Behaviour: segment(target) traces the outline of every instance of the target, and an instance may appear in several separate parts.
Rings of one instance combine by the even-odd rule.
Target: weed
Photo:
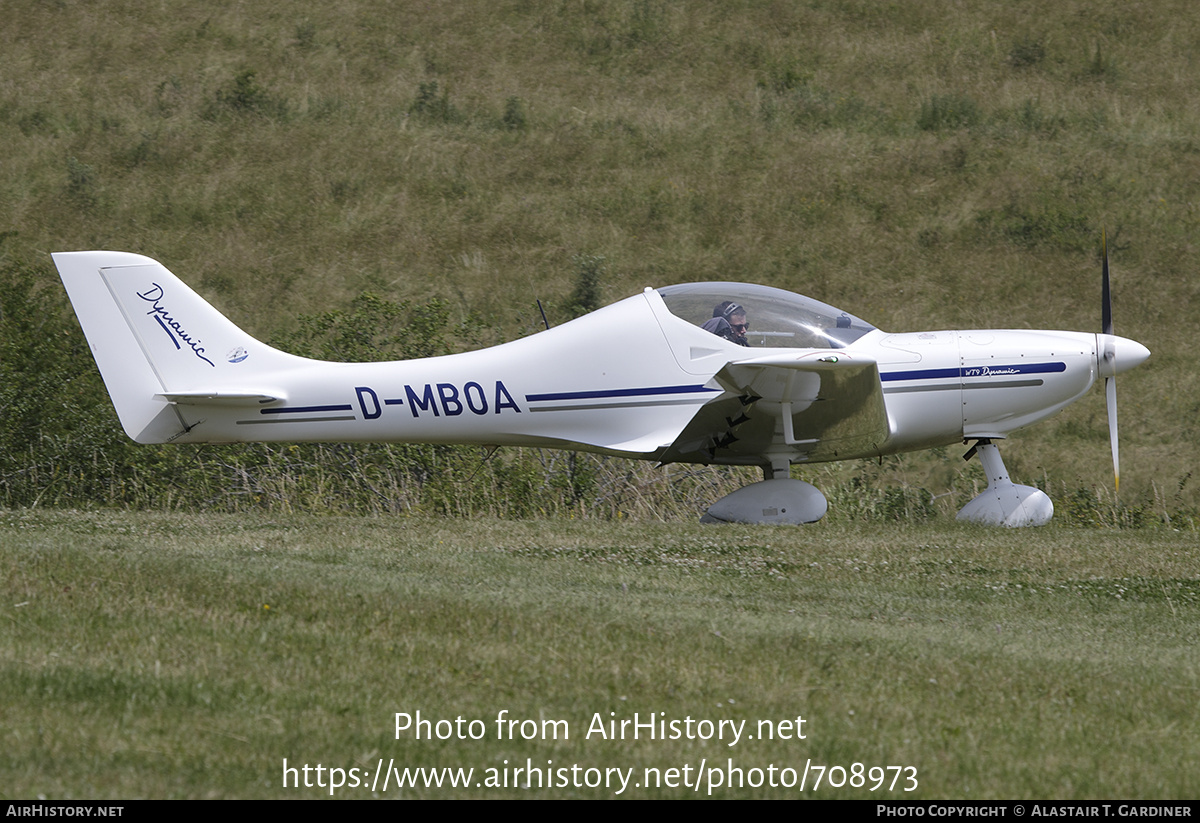
[[[918,128],[923,131],[947,131],[974,127],[981,122],[981,114],[976,103],[969,97],[957,95],[934,95],[921,104],[916,123]]]
[[[665,14],[662,4],[653,0],[635,0],[628,24],[626,35],[628,42],[633,45],[644,43],[651,43],[660,39],[666,33]]]
[[[215,98],[215,108],[211,110],[213,115],[223,112],[239,115],[256,115],[276,119],[284,119],[288,113],[288,106],[285,100],[262,87],[256,80],[256,73],[252,70],[244,70],[217,91]]]
[[[933,496],[927,489],[898,485],[876,485],[874,481],[859,474],[847,482],[829,490],[830,514],[833,518],[865,521],[920,522],[935,517],[938,513],[933,502]]]
[[[1039,207],[1031,207],[1011,201],[999,210],[981,212],[977,220],[989,233],[996,232],[1014,244],[1025,248],[1055,247],[1077,251],[1090,251],[1093,246],[1093,228],[1086,215],[1073,205],[1050,199]]]
[[[1101,42],[1096,42],[1095,49],[1091,52],[1086,69],[1086,75],[1092,78],[1113,81],[1119,79],[1119,69],[1115,59],[1105,54]]]
[[[602,282],[607,268],[605,256],[600,255],[579,254],[571,258],[575,266],[575,287],[567,303],[567,308],[573,318],[593,311],[603,305]]]
[[[316,46],[317,29],[315,24],[306,20],[296,25],[294,36],[296,47],[303,51],[310,51]]]
[[[1014,113],[1014,121],[1023,131],[1045,137],[1053,137],[1059,130],[1065,126],[1065,119],[1057,115],[1048,114],[1037,100],[1030,98],[1017,107]]]
[[[1044,61],[1046,56],[1045,48],[1041,39],[1035,38],[1027,35],[1015,40],[1008,54],[1008,62],[1010,66],[1020,69],[1036,67]]]
[[[519,97],[511,96],[506,101],[502,121],[504,128],[510,131],[522,132],[526,130],[528,125],[523,102]]]
[[[66,195],[81,211],[93,211],[99,203],[99,188],[97,176],[94,168],[90,165],[81,162],[73,156],[69,156],[66,163]]]
[[[423,304],[415,305],[406,301],[396,302],[383,299],[371,292],[363,292],[352,301],[348,309],[334,309],[318,315],[303,315],[298,318],[295,329],[279,337],[276,342],[281,348],[303,356],[339,362],[364,362],[437,356],[449,353],[449,316],[447,303],[435,297]]]
[[[824,89],[806,82],[800,82],[772,96],[764,97],[760,102],[760,115],[767,124],[786,124],[808,130],[836,128],[870,131],[887,128],[889,117],[884,109],[869,104],[855,94]],[[792,78],[785,78],[782,82],[790,84]]]
[[[44,108],[39,107],[19,115],[16,119],[17,125],[23,136],[56,136],[64,130],[63,124],[57,116]]]
[[[765,76],[758,79],[757,84],[759,88],[770,91],[776,94],[784,94],[811,83],[812,79],[811,72],[806,72],[791,64],[779,66],[772,66]]]
[[[433,80],[419,83],[417,94],[409,109],[410,113],[424,122],[449,124],[461,122],[464,118],[462,114],[451,102],[447,91],[440,89],[438,81]]]

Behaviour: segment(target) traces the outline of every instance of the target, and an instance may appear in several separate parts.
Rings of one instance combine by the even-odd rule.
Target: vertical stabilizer
[[[119,252],[87,251],[52,255],[126,433],[138,443],[166,442],[189,427],[169,397],[189,393],[220,394],[262,392],[262,380],[267,369],[276,369],[304,361],[269,347],[246,334],[155,260],[139,255]]]

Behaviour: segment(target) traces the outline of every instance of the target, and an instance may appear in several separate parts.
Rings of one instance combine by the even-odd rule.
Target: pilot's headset
[[[734,328],[731,318],[736,315],[746,315],[745,309],[738,303],[731,301],[725,301],[715,306],[713,314],[714,318],[720,318],[724,320],[726,326],[717,333],[729,340],[742,346],[750,345],[744,333],[748,330],[748,322],[740,332]]]
[[[724,301],[715,307],[713,313],[713,317],[721,317],[728,323],[732,316],[746,313],[744,309],[738,303],[731,301]]]

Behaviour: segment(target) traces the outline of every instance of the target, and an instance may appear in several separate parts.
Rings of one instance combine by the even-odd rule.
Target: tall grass
[[[1094,329],[1099,325],[1097,239],[1103,225],[1113,239],[1117,331],[1149,345],[1155,358],[1120,381],[1125,502],[1142,507],[1177,496],[1182,509],[1197,508],[1196,487],[1183,481],[1200,456],[1188,347],[1197,320],[1194,172],[1199,128],[1191,47],[1197,33],[1186,3],[1160,3],[1149,9],[1062,2],[1032,18],[1011,4],[762,4],[692,3],[686,9],[654,0],[413,6],[363,1],[328,8],[303,2],[283,8],[187,3],[156,9],[106,1],[76,7],[14,0],[0,36],[7,67],[0,88],[0,254],[61,298],[44,256],[54,250],[107,247],[147,253],[163,261],[255,335],[278,340],[292,333],[299,317],[346,306],[365,290],[393,302],[443,300],[452,325],[482,318],[478,343],[509,339],[540,327],[539,298],[553,323],[572,314],[580,259],[603,258],[605,300],[670,282],[718,278],[762,282],[811,294],[891,330],[1016,327]],[[1005,451],[1015,475],[1099,494],[1107,485],[1102,403],[1097,395],[1012,441]],[[933,455],[909,464],[910,484],[946,493],[943,460]],[[48,430],[83,425],[80,416],[47,404]],[[34,368],[36,357],[6,352],[5,369]],[[849,482],[860,469],[846,466],[835,482]]]

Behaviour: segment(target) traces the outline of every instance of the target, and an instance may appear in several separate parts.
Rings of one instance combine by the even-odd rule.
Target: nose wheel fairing
[[[958,520],[986,525],[1016,527],[1047,525],[1052,518],[1054,509],[1052,501],[1044,492],[1033,487],[1012,483],[996,446],[988,440],[981,440],[967,455],[977,454],[988,478],[988,487],[959,511]]]

